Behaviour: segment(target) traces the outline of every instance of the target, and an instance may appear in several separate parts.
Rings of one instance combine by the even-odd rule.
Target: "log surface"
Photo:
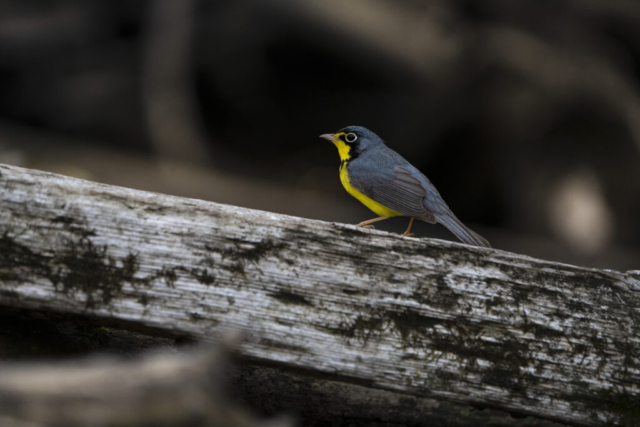
[[[477,407],[486,407],[578,425],[592,426],[605,424],[636,425],[640,419],[640,294],[640,273],[578,268],[499,251],[428,239],[414,239],[388,233],[99,184],[18,167],[0,166],[0,305],[31,309],[62,311],[135,324],[150,329],[212,341],[231,329],[249,332],[241,353],[249,360],[362,386]]]

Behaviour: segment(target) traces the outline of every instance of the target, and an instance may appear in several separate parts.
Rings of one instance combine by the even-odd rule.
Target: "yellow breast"
[[[368,197],[351,186],[347,168],[347,162],[342,162],[340,169],[340,179],[345,189],[353,196],[379,216],[391,217],[395,216],[399,216],[403,215],[391,209],[390,209]]]

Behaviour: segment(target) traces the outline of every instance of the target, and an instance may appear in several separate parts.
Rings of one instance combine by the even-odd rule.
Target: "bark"
[[[351,383],[333,381],[309,375],[305,372],[288,372],[284,369],[243,364],[234,367],[231,384],[231,392],[254,410],[265,416],[271,416],[283,414],[295,414],[304,426],[385,427],[476,427],[480,426],[503,427],[560,427],[560,424],[529,417],[514,417],[505,412],[487,408],[483,409],[436,399],[402,394]]]
[[[98,184],[16,167],[0,166],[0,305],[74,313],[176,335],[185,335],[212,342],[229,330],[247,331],[241,352],[247,361],[354,385],[455,404],[504,410],[515,415],[531,415],[576,425],[639,424],[640,340],[637,333],[640,327],[640,273],[589,269],[544,261],[501,251],[427,239],[414,239],[388,233]]]

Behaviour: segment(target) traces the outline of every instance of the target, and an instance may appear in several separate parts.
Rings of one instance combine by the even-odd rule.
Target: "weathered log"
[[[132,426],[151,425],[155,426],[290,427],[293,423],[284,419],[260,422],[236,405],[231,405],[222,392],[227,362],[218,350],[200,350],[185,354],[155,354],[138,359],[124,361],[114,358],[91,358],[72,362],[40,364],[5,364],[0,369],[0,414],[15,420],[16,426],[31,422],[42,423],[48,426]],[[8,419],[0,417],[0,422]]]
[[[404,426],[409,427],[477,427],[481,426],[502,427],[560,427],[560,424],[529,417],[513,417],[508,413],[487,408],[481,409],[431,398],[407,395],[351,383],[333,381],[315,376],[311,376],[306,372],[288,372],[284,369],[235,363],[230,388],[231,393],[253,410],[265,416],[275,416],[283,414],[295,414],[304,426],[313,425],[364,427]]]
[[[307,372],[292,372],[282,368],[261,366],[232,358],[220,390],[227,401],[240,402],[242,408],[266,417],[294,414],[298,426],[398,427],[396,426],[417,427],[427,424],[431,427],[475,427],[488,424],[494,427],[558,427],[556,423],[530,418],[513,419],[508,413],[488,409],[478,410],[467,405],[456,404],[336,381],[311,375]],[[98,354],[130,358],[137,355],[160,351],[175,354],[193,347],[183,342],[100,325],[104,320],[62,313],[11,309],[9,314],[0,316],[0,361],[0,373],[10,371],[14,365],[6,364],[27,358],[39,361],[65,356],[65,360],[83,354]],[[0,426],[14,426],[0,416]],[[46,365],[52,370],[59,370],[59,363]],[[24,400],[30,396],[23,393]],[[30,367],[21,372],[30,372]],[[0,388],[3,381],[0,374]]]
[[[168,334],[188,335],[210,342],[229,329],[248,330],[250,338],[240,350],[247,360],[312,374],[337,381],[460,404],[499,409],[519,415],[532,415],[575,425],[636,424],[640,421],[640,338],[640,273],[578,268],[499,251],[428,239],[415,239],[375,231],[110,186],[14,167],[0,166],[0,305],[84,314],[111,321],[127,322]]]

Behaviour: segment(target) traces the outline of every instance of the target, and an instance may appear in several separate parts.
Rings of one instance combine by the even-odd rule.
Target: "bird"
[[[345,189],[353,196],[375,213],[379,217],[356,224],[360,227],[373,228],[371,224],[391,217],[402,216],[409,217],[410,221],[407,229],[403,234],[410,237],[415,237],[410,231],[415,218],[431,224],[440,223],[448,229],[462,242],[479,247],[491,247],[488,241],[464,225],[454,214],[435,187],[428,178],[399,154],[387,146],[383,140],[371,130],[361,126],[348,126],[335,133],[324,134],[319,136],[330,141],[337,147],[341,162],[339,167],[340,179]]]

